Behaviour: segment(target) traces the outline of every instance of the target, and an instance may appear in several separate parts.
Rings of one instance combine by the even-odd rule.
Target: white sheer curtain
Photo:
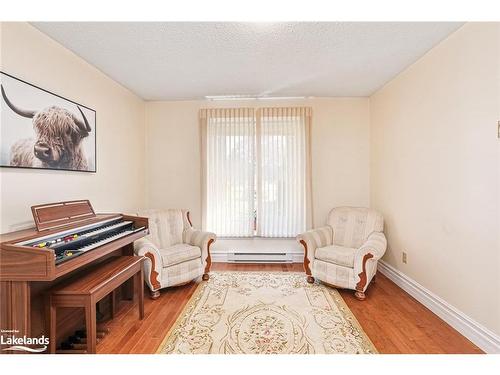
[[[238,108],[236,109],[206,109],[200,111],[200,117],[202,137],[202,156],[204,156],[202,178],[204,182],[203,195],[204,226],[207,230],[215,232],[220,237],[245,237],[254,235],[255,167],[255,117],[254,110],[249,108]]]
[[[312,211],[310,176],[310,126],[311,112],[310,108],[292,107],[294,108],[260,108],[257,113],[257,163],[258,167],[257,198],[258,205],[257,212],[257,235],[264,237],[293,237],[302,232],[311,225]]]
[[[289,108],[260,108],[256,112],[250,108],[216,109],[200,109],[202,170],[202,208],[203,228],[214,232],[221,237],[250,237],[255,235],[263,237],[293,237],[312,226],[311,170],[310,163],[310,138],[311,108],[293,107]]]

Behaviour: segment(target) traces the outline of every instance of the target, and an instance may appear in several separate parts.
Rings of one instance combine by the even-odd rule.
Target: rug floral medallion
[[[360,354],[377,353],[376,349],[346,305],[339,293],[334,289],[318,283],[308,284],[303,273],[273,272],[212,272],[209,281],[201,283],[159,348],[158,353],[171,354],[328,354],[333,353]]]

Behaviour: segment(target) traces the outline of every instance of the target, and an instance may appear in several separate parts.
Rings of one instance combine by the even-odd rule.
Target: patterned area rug
[[[273,354],[376,353],[377,351],[339,294],[335,289],[316,283],[311,285],[307,283],[303,273],[273,272],[213,272],[209,281],[201,283],[159,348],[158,353],[169,354]]]

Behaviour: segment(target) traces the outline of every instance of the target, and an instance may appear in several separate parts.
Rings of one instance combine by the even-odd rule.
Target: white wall
[[[369,202],[369,102],[367,98],[319,98],[306,100],[273,102],[255,101],[227,102],[200,101],[146,102],[146,159],[150,161],[147,166],[147,207],[168,208],[187,208],[191,210],[194,225],[199,227],[201,223],[200,137],[199,133],[198,110],[205,107],[222,107],[293,106],[311,106],[313,110],[312,131],[312,147],[313,213],[315,226],[323,225],[329,210],[335,206],[344,205],[367,206]],[[221,255],[218,259],[225,259],[223,254],[234,250],[260,252],[286,251],[294,253],[303,253],[302,247],[294,240],[219,240],[212,246],[212,251]]]
[[[185,207],[192,211],[194,224],[199,226],[201,221],[200,141],[199,134],[198,109],[205,107],[220,107],[241,106],[246,107],[269,106],[289,106],[294,105],[311,106],[313,110],[312,131],[312,170],[315,226],[323,225],[329,209],[341,205],[356,205],[365,206],[369,204],[369,100],[365,98],[320,98],[295,101],[244,101],[238,102],[202,101],[146,102],[146,157],[149,162],[147,168],[147,194],[149,207]]]
[[[1,70],[41,87],[97,110],[97,173],[14,169],[0,168],[1,224],[0,232],[7,232],[32,225],[30,205],[73,199],[89,198],[98,212],[122,212],[131,211],[144,205],[145,198],[144,177],[144,102],[129,91],[112,80],[71,52],[26,23],[1,23]]]
[[[389,244],[384,260],[494,332],[500,333],[500,198],[500,159],[499,155],[500,141],[497,137],[497,122],[500,118],[500,24],[471,24],[462,27],[389,83],[371,98],[371,205],[384,213]],[[402,264],[402,251],[408,252],[408,264]]]

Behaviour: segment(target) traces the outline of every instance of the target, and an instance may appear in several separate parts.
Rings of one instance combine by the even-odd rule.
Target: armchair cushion
[[[166,248],[183,242],[184,220],[183,210],[179,209],[167,209],[163,210],[157,209],[149,209],[137,212],[139,216],[149,217],[149,230],[150,234],[146,237],[159,248]]]
[[[331,263],[350,268],[354,268],[354,260],[357,250],[357,249],[335,245],[331,245],[326,247],[318,248],[316,250],[315,258],[326,262]]]
[[[357,207],[339,207],[331,210],[326,223],[333,228],[333,244],[353,248],[359,248],[367,239],[370,234],[374,232],[383,232],[383,216],[375,210]]]
[[[168,267],[184,262],[201,257],[201,249],[196,246],[192,246],[188,244],[178,244],[165,249],[160,249],[161,258],[163,267]]]

